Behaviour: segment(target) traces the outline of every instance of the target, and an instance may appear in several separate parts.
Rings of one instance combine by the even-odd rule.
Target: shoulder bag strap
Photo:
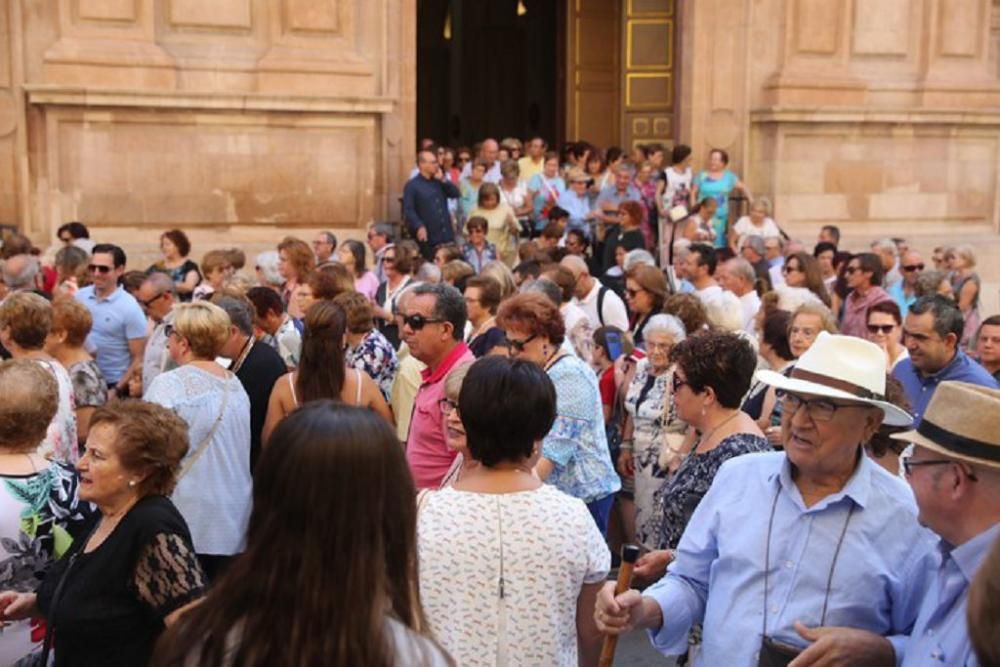
[[[225,377],[226,382],[223,395],[223,401],[218,415],[208,433],[199,444],[195,451],[188,459],[182,467],[176,480],[181,481],[186,475],[197,461],[204,453],[218,429],[226,410],[228,404],[229,396],[231,392],[229,386],[230,376],[228,372]]]
[[[603,306],[606,294],[609,288],[601,283],[597,298],[597,312],[600,324],[603,327],[605,323],[603,315]]]

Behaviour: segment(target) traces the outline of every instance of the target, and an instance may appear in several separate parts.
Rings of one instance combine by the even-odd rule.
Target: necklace
[[[247,357],[254,344],[253,336],[249,336],[247,342],[242,349],[240,354],[235,361],[231,369],[235,373],[239,371]]]
[[[735,410],[732,414],[723,420],[706,433],[701,436],[696,444],[692,449],[692,453],[694,453],[702,443],[708,441],[712,435],[720,429],[724,425],[735,418],[740,414],[741,410]]]

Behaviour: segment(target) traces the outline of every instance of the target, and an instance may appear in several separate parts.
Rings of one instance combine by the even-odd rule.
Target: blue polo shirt
[[[891,374],[902,383],[907,398],[910,402],[915,423],[921,418],[939,383],[946,381],[962,381],[995,389],[1000,388],[1000,384],[980,365],[959,350],[951,362],[935,374],[926,376],[913,366],[912,360],[908,357],[898,363]]]
[[[95,360],[105,379],[110,383],[120,381],[132,361],[128,345],[129,340],[142,339],[146,337],[146,318],[138,302],[120,286],[106,298],[100,298],[95,293],[94,286],[88,286],[76,292],[76,299],[88,308],[93,320],[93,326],[87,340],[88,345],[95,350]]]

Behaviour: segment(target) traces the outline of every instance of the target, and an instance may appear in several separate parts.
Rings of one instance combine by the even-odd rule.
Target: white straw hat
[[[881,409],[884,413],[883,424],[890,426],[910,426],[913,418],[906,411],[885,400],[885,384],[887,361],[885,352],[875,344],[857,337],[831,334],[824,331],[820,333],[814,343],[798,360],[789,377],[767,370],[757,371],[757,379],[770,386],[798,394],[806,394],[853,401],[868,404]]]

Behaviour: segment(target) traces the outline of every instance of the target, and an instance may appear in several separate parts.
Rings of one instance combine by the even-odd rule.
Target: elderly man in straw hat
[[[970,582],[1000,534],[1000,432],[997,428],[997,416],[1000,412],[1000,390],[962,382],[946,381],[939,385],[916,429],[890,437],[914,444],[912,455],[903,459],[903,466],[919,507],[919,521],[940,537],[937,547],[925,561],[927,567],[917,576],[930,582],[910,639],[905,645],[902,665],[976,665],[966,625],[966,598]]]
[[[691,518],[666,576],[642,594],[634,590],[615,596],[613,583],[600,591],[594,613],[600,630],[614,635],[639,627],[648,629],[654,646],[665,655],[684,653],[692,625],[703,623],[703,640],[694,665],[783,665],[811,644],[810,650],[823,655],[824,665],[893,664],[915,622],[926,584],[916,575],[932,545],[931,535],[916,522],[913,497],[901,479],[885,471],[863,454],[862,445],[883,423],[907,427],[910,415],[884,400],[886,357],[875,344],[856,338],[823,333],[800,359],[790,378],[767,370],[757,373],[760,380],[775,387],[783,404],[782,438],[785,451],[739,457],[724,464]],[[681,384],[675,388],[675,400],[693,400],[711,389]]]

